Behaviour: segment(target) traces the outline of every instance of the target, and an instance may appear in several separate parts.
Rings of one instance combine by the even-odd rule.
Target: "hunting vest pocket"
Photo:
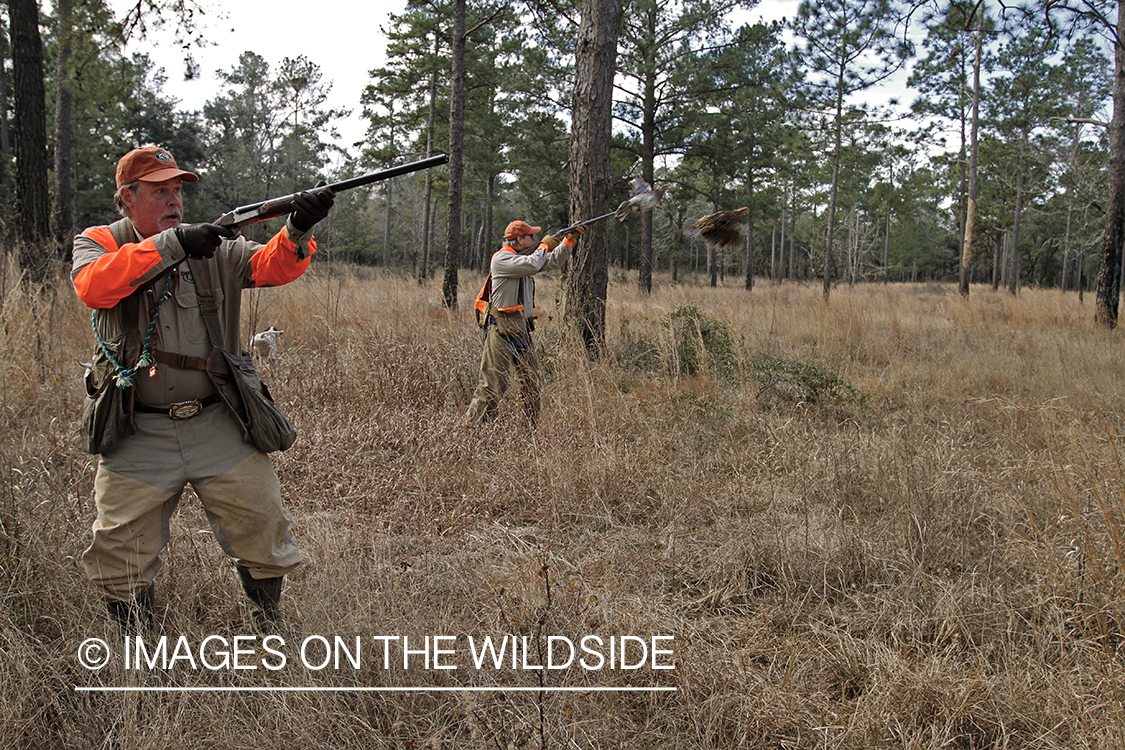
[[[210,341],[206,327],[200,315],[186,315],[182,314],[176,317],[180,322],[181,329],[178,333],[188,342],[192,344],[208,344]],[[194,281],[190,282],[182,275],[174,296],[175,302],[182,312],[199,311],[199,299]],[[221,286],[215,287],[215,301],[220,308],[225,295]]]
[[[292,424],[276,405],[268,389],[258,376],[251,357],[244,352],[237,356],[220,349],[215,349],[209,359],[208,375],[239,423],[245,440],[254,444],[263,452],[283,451],[294,445],[296,432]]]
[[[135,431],[132,415],[134,388],[119,388],[112,367],[105,352],[99,350],[94,359],[94,366],[87,374],[84,380],[86,395],[79,427],[80,448],[91,455],[111,452],[122,439]],[[116,360],[126,360],[127,334],[121,334],[106,343],[106,349]]]

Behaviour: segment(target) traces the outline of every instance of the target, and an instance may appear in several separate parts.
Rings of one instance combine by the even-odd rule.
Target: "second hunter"
[[[503,247],[492,256],[489,274],[476,302],[477,320],[486,332],[480,367],[479,381],[466,414],[466,423],[471,426],[495,418],[500,400],[508,388],[510,375],[513,371],[519,382],[519,391],[525,415],[531,427],[536,424],[541,409],[539,364],[531,335],[534,329],[535,274],[562,266],[567,261],[585,227],[579,227],[565,236],[562,242],[550,235],[537,242],[534,236],[542,230],[519,219],[507,225]]]

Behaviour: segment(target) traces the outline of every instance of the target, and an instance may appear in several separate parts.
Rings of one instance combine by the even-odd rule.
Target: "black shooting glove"
[[[174,230],[176,237],[188,258],[212,258],[223,240],[237,236],[238,232],[230,228],[208,223],[179,225]]]
[[[303,191],[295,196],[293,200],[293,211],[290,218],[295,229],[303,233],[308,231],[318,222],[327,216],[334,203],[335,192],[329,189],[313,191]]]

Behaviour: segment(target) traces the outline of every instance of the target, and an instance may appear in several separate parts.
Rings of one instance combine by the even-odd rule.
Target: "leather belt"
[[[134,404],[134,409],[140,412],[165,415],[174,420],[188,419],[198,415],[207,407],[221,401],[220,395],[216,393],[201,400],[193,400],[174,403],[167,407],[156,407],[136,402]]]

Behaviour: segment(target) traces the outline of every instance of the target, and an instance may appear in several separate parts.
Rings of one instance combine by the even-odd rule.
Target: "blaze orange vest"
[[[478,323],[483,327],[486,319],[486,313],[489,302],[490,304],[491,284],[492,275],[491,271],[487,276],[481,290],[476,299],[475,308]],[[503,308],[495,308],[498,310],[505,313],[522,311],[524,309],[522,303],[514,306]],[[514,253],[516,251],[506,246],[497,252],[510,252]]]

